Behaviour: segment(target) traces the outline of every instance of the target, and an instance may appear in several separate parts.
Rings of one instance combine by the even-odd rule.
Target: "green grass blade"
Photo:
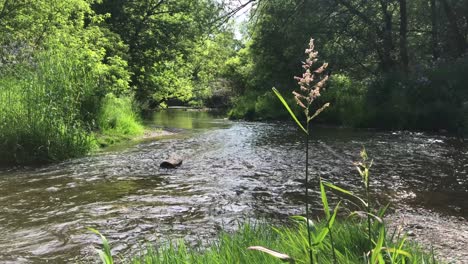
[[[326,217],[329,221],[330,217],[330,213],[329,209],[328,200],[326,194],[326,193],[322,180],[320,180],[320,188],[321,196],[323,207],[325,214]]]
[[[373,251],[372,249],[371,263],[382,263],[382,261],[383,261],[381,252],[383,248],[383,245],[385,237],[385,228],[382,226],[380,229],[379,233],[379,237],[375,247]]]
[[[402,255],[406,257],[411,260],[412,259],[412,255],[408,252],[404,250],[400,249],[392,248],[382,248],[382,250],[388,251],[388,252],[396,254],[397,255],[395,256]]]
[[[333,184],[327,182],[323,182],[324,185],[330,188],[353,197],[360,201],[366,208],[368,205],[364,200],[356,195],[349,191],[339,187]]]
[[[290,218],[296,221],[303,222],[307,225],[307,222],[309,227],[310,225],[311,229],[315,226],[314,222],[309,218],[310,219],[305,218],[307,217],[301,216],[295,215],[297,216],[291,216]]]
[[[354,211],[349,215],[350,217],[354,216],[358,216],[362,218],[366,217],[367,215],[370,216],[376,220],[378,224],[382,224],[384,223],[381,217],[378,216],[371,213],[370,213],[363,211]]]
[[[304,133],[308,134],[308,132],[301,123],[291,109],[286,101],[282,96],[277,89],[273,87],[272,89],[275,94],[279,99],[285,107],[291,116],[297,124],[302,130]]]
[[[321,232],[318,235],[315,240],[313,244],[313,246],[316,246],[323,242],[323,241],[329,232],[329,229],[327,228],[323,228]]]
[[[330,229],[333,227],[337,214],[339,207],[341,203],[341,200],[336,206],[334,210],[334,212],[330,219],[329,218],[328,227]]]
[[[108,241],[104,235],[103,235],[97,230],[93,228],[88,227],[87,229],[92,232],[100,236],[101,240],[103,244],[103,250],[96,250],[98,253],[101,259],[104,264],[114,264],[110,248]]]

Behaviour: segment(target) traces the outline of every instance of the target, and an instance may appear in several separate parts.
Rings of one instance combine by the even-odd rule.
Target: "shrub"
[[[367,90],[363,84],[343,74],[335,74],[331,76],[327,91],[323,95],[320,101],[326,102],[330,102],[332,107],[331,107],[320,116],[320,120],[324,122],[354,127],[364,126],[368,117],[365,110],[365,97]]]
[[[255,118],[255,107],[256,95],[246,94],[239,97],[238,97],[234,100],[232,109],[230,110],[228,114],[229,118],[234,119],[239,119],[254,120]]]
[[[383,74],[374,80],[370,86],[365,100],[367,112],[373,114],[369,118],[369,126],[391,129],[400,129],[447,130],[459,134],[468,132],[467,108],[468,102],[468,93],[465,88],[468,81],[466,70],[468,66],[468,55],[455,61],[447,62],[439,62],[428,68],[423,68],[407,76],[399,72],[392,72]]]

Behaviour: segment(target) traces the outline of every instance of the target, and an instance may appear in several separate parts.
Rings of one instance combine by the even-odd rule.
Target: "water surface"
[[[3,169],[0,174],[0,263],[21,263],[64,262],[68,260],[92,261],[96,255],[92,247],[98,243],[98,238],[85,228],[93,227],[105,234],[112,243],[115,253],[123,254],[136,251],[145,241],[159,242],[183,237],[194,243],[205,242],[213,238],[222,229],[234,229],[240,220],[270,218],[283,219],[291,215],[303,213],[303,139],[291,123],[233,122],[207,112],[175,110],[155,114],[151,125],[175,130],[178,135],[154,141],[145,141],[122,148],[113,149],[88,157],[39,168]],[[350,162],[358,160],[360,148],[364,145],[374,160],[371,185],[381,203],[390,202],[395,206],[424,207],[447,214],[468,217],[468,164],[468,146],[451,137],[409,132],[383,132],[330,128],[314,128],[310,159],[312,179],[310,185],[316,198],[311,199],[314,214],[318,215],[320,210],[316,190],[316,178],[320,176],[339,185],[359,192],[359,178]],[[176,170],[159,169],[159,162],[173,154],[184,158],[183,166]]]

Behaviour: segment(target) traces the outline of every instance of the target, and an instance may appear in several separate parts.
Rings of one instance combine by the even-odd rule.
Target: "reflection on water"
[[[290,124],[234,122],[204,112],[171,111],[154,114],[154,125],[179,129],[185,136],[140,143],[118,151],[105,153],[41,168],[11,169],[0,172],[0,263],[57,262],[76,259],[87,261],[95,257],[92,244],[98,242],[97,236],[86,231],[85,227],[94,227],[108,236],[116,253],[136,251],[144,241],[161,241],[178,238],[205,242],[217,234],[221,228],[235,228],[238,222],[248,218],[281,217],[302,213],[303,194],[303,144],[297,130]],[[357,159],[360,148],[364,145],[375,160],[372,175],[372,184],[381,200],[426,207],[451,214],[468,217],[467,147],[448,137],[406,132],[388,133],[342,129],[323,128],[314,130],[311,157],[312,179],[321,176],[344,187],[358,191],[359,179],[350,162]],[[173,154],[184,157],[184,164],[177,170],[159,169],[159,162]],[[314,213],[319,214],[318,197],[311,201]],[[316,180],[312,180],[310,186],[317,196]]]
[[[153,123],[160,127],[172,129],[183,129],[187,130],[200,129],[206,129],[215,128],[226,127],[229,125],[223,120],[223,116],[219,113],[211,111],[212,112],[189,109],[172,109],[170,108],[164,111],[158,111],[153,114],[151,118]]]

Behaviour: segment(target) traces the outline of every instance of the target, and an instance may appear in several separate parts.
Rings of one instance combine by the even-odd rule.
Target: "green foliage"
[[[101,240],[103,244],[103,250],[96,250],[98,253],[103,264],[113,264],[114,262],[112,255],[110,246],[105,236],[95,229],[91,228],[88,228],[88,230],[100,236]]]
[[[177,56],[169,61],[156,62],[149,73],[148,79],[154,87],[158,87],[160,88],[151,95],[154,102],[160,103],[172,98],[178,99],[182,101],[187,101],[192,98],[193,84],[191,79],[184,76],[191,70],[192,66],[184,61],[183,56]]]
[[[82,0],[64,1],[37,1],[22,0],[18,1],[0,1],[3,6],[2,25],[8,29],[0,32],[0,43],[3,47],[0,59],[1,86],[0,97],[0,108],[3,114],[0,118],[0,162],[9,164],[14,163],[41,163],[61,160],[83,155],[96,146],[92,131],[98,129],[95,121],[99,112],[101,99],[107,94],[112,92],[118,95],[130,95],[129,85],[130,75],[127,69],[127,63],[122,56],[126,48],[117,35],[100,27],[103,16],[96,15],[91,9],[89,1]]]
[[[225,107],[230,104],[230,98],[234,93],[232,85],[225,76],[228,72],[227,67],[227,63],[236,55],[235,50],[239,42],[234,39],[234,35],[232,27],[227,27],[224,31],[216,32],[211,34],[207,38],[203,38],[196,43],[194,48],[189,57],[192,67],[188,70],[192,72],[193,92],[193,101],[197,101],[199,105],[204,105],[210,107]]]
[[[93,10],[102,15],[109,14],[105,22],[105,26],[119,35],[128,46],[128,60],[130,70],[133,74],[131,84],[135,89],[137,101],[145,108],[153,108],[170,100],[176,100],[186,104],[195,96],[195,101],[204,99],[207,84],[219,73],[220,60],[229,49],[229,45],[225,45],[223,51],[221,47],[229,39],[213,29],[213,21],[220,13],[219,3],[215,1],[192,1],[188,0],[166,1],[126,1],[104,0],[93,4]],[[208,40],[205,36],[211,34]]]
[[[37,56],[35,70],[24,68],[15,75],[3,76],[0,80],[0,110],[1,114],[0,119],[0,163],[30,163],[55,161],[83,155],[93,147],[93,138],[89,134],[87,124],[82,121],[83,116],[86,115],[81,107],[85,101],[90,100],[92,92],[97,84],[92,76],[77,61],[66,59],[66,54],[53,51],[45,51]]]
[[[138,118],[135,113],[133,102],[130,97],[123,97],[119,98],[112,94],[107,94],[105,98],[103,99],[97,120],[98,125],[102,133],[107,135],[111,135],[115,134],[120,135],[139,135],[143,133],[143,126],[139,123]]]
[[[414,129],[437,130],[444,129],[458,134],[467,133],[468,124],[466,119],[468,96],[465,87],[468,80],[466,73],[468,66],[468,58],[464,57],[455,61],[441,62],[420,72],[406,76],[399,73],[388,73],[375,80],[369,88],[366,98],[366,111],[371,114],[368,120],[372,126],[390,129]]]
[[[248,94],[235,98],[233,102],[233,106],[230,110],[228,114],[229,117],[233,119],[242,119],[253,120],[255,117],[255,108],[256,96],[251,96]]]
[[[248,263],[257,264],[284,263],[272,256],[247,249],[251,244],[260,245],[281,252],[286,252],[298,263],[308,263],[307,250],[304,246],[307,240],[304,222],[297,222],[287,226],[273,226],[269,224],[244,224],[234,234],[223,233],[214,241],[204,249],[189,248],[181,241],[164,246],[156,247],[149,247],[145,250],[133,256],[128,255],[125,262],[137,264],[178,263],[208,264],[217,263]],[[338,263],[365,263],[363,252],[365,252],[367,245],[366,227],[360,223],[351,221],[343,222],[336,221],[334,225],[334,238],[336,251],[343,254],[337,254]],[[382,243],[388,247],[411,253],[412,259],[406,258],[406,263],[427,263],[434,264],[439,262],[432,262],[431,254],[425,254],[418,245],[404,243],[404,239],[396,241],[385,238]],[[331,247],[330,240],[327,236],[317,248],[318,263],[333,263],[333,257],[328,253]],[[326,223],[320,222],[314,226],[317,233],[321,233],[326,227]],[[403,263],[404,254],[392,255],[394,259],[393,263]],[[388,260],[387,253],[383,253],[385,259]]]
[[[304,133],[308,134],[309,132],[310,131],[306,130],[289,106],[289,105],[279,92],[274,88],[272,88],[273,91],[283,105],[287,110],[291,117],[301,129]]]
[[[323,94],[321,101],[330,102],[332,106],[321,116],[321,121],[333,124],[355,127],[359,127],[364,125],[368,116],[366,112],[365,105],[366,105],[365,101],[367,90],[362,83],[354,80],[343,74],[335,74],[331,76],[329,86],[328,84],[327,92]]]
[[[262,95],[272,87],[292,87],[294,83],[292,76],[298,76],[298,62],[304,51],[302,45],[312,32],[329,63],[333,65],[328,94],[322,100],[331,103],[332,108],[319,118],[321,122],[356,127],[376,127],[390,129],[448,130],[459,135],[468,131],[467,124],[468,95],[463,88],[466,79],[468,40],[462,32],[467,32],[466,16],[467,6],[465,0],[439,1],[350,1],[346,0],[328,1],[308,0],[302,1],[282,0],[260,1],[254,8],[248,29],[249,40],[242,55],[243,63],[234,64],[242,74],[234,74],[230,77],[243,84],[241,94],[253,94]]]
[[[247,46],[239,50],[234,57],[229,58],[225,63],[225,66],[222,73],[223,77],[227,79],[229,82],[234,95],[242,95],[246,93],[252,92],[252,88],[257,79],[253,71],[253,66],[254,64],[252,60],[253,59],[250,53],[251,50],[248,43]]]
[[[228,113],[228,116],[233,119],[260,120],[273,120],[286,119],[290,116],[287,112],[279,111],[277,110],[284,107],[275,94],[270,91],[259,95],[252,92],[235,98],[232,103],[232,107]],[[291,98],[284,98],[291,107],[291,109],[296,116],[302,116],[303,114],[300,110],[295,104]]]

